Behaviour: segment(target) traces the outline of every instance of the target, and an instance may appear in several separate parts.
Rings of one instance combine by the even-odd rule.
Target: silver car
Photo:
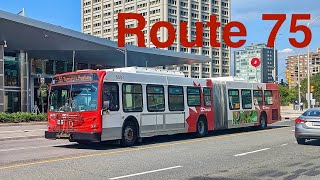
[[[320,139],[320,108],[313,108],[311,109],[310,109],[305,112],[295,120],[295,136],[298,143],[299,144],[305,144],[307,139]]]

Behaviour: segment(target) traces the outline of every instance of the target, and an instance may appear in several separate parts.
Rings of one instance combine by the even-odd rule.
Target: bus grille
[[[279,113],[278,109],[272,109],[272,120],[279,120]]]

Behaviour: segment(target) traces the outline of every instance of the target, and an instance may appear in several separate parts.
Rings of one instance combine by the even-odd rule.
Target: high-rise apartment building
[[[187,65],[169,66],[164,67],[167,69],[175,69],[182,70],[189,77],[203,77],[226,76],[230,75],[230,48],[223,42],[222,33],[222,28],[217,28],[217,40],[222,43],[220,48],[215,48],[211,47],[209,37],[209,28],[205,25],[209,20],[211,15],[216,15],[218,21],[222,23],[222,27],[230,21],[230,0],[82,0],[82,31],[85,33],[108,39],[114,41],[118,41],[118,13],[123,12],[130,12],[139,13],[143,15],[146,21],[146,25],[143,31],[145,35],[145,42],[146,46],[151,48],[155,47],[150,40],[150,29],[156,22],[161,21],[170,22],[176,28],[176,41],[166,50],[209,56],[213,61],[209,63]],[[182,46],[180,42],[180,21],[188,22],[188,40],[191,41],[195,40],[196,30],[195,22],[203,22],[203,46],[188,48]],[[166,41],[168,37],[167,29],[161,28],[158,32],[158,39],[161,41]],[[136,35],[126,35],[126,44],[137,45],[137,39]],[[137,21],[135,20],[126,21],[126,27],[137,27]]]
[[[251,81],[256,81],[265,83],[268,82],[273,82],[274,80],[273,76],[274,64],[274,48],[270,48],[265,44],[253,44],[251,45],[246,47],[242,50],[236,51],[234,53],[234,74],[239,77],[244,78]],[[261,63],[258,67],[255,67],[251,65],[251,60],[254,58],[259,58]],[[276,80],[277,78],[277,72],[278,66],[277,68],[278,57],[276,57]]]
[[[289,88],[293,88],[297,86],[298,84],[298,55],[293,55],[295,56],[288,56],[286,60],[286,68],[287,72],[286,76],[289,86]],[[310,74],[311,76],[320,72],[320,48],[318,48],[316,52],[310,52],[309,56],[310,66]],[[308,70],[307,69],[307,64],[308,54],[306,53],[304,54],[300,54],[300,79],[301,81],[307,77]]]

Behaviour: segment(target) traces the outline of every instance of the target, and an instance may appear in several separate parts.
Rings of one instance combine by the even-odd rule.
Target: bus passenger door
[[[101,140],[107,140],[120,139],[121,137],[122,126],[122,122],[119,103],[119,85],[116,83],[105,82],[103,86],[102,95],[102,106],[107,103],[108,104],[108,108],[102,110],[102,131]]]

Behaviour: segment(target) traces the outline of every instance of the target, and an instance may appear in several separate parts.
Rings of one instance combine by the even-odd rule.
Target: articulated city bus
[[[131,146],[144,137],[182,133],[194,133],[199,137],[204,137],[209,131],[254,126],[264,129],[269,124],[280,121],[280,98],[277,84],[251,82],[231,77],[212,78],[204,79],[188,78],[181,72],[133,67],[102,70],[84,70],[56,75],[53,80],[50,89],[48,115],[48,129],[45,133],[46,139],[68,139],[72,142],[96,142],[112,140],[119,140],[123,146]]]

